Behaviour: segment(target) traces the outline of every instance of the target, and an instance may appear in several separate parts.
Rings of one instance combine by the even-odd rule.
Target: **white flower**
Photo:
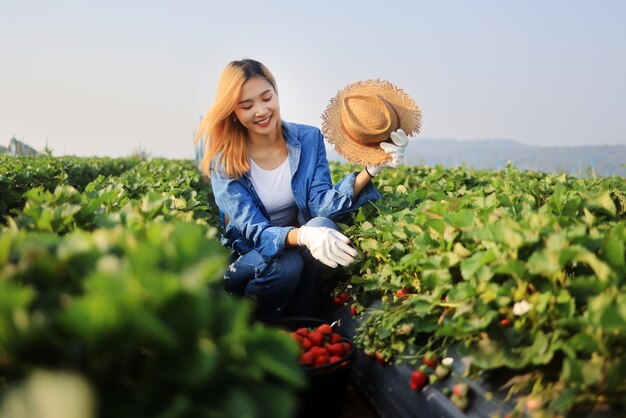
[[[447,357],[442,360],[442,364],[447,367],[449,367],[453,362],[453,358],[449,357]]]
[[[530,303],[525,300],[521,301],[514,304],[513,309],[513,314],[516,316],[521,316],[525,314],[529,311],[532,306]]]

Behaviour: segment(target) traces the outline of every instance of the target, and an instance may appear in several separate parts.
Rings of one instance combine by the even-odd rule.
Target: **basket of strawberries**
[[[267,325],[279,327],[286,331],[300,346],[300,362],[305,372],[309,384],[308,389],[301,395],[300,417],[317,416],[331,417],[336,415],[340,410],[349,380],[349,370],[354,352],[353,344],[343,335],[337,322],[329,323],[321,319],[301,317],[291,317],[265,321]],[[325,399],[322,404],[319,399]]]

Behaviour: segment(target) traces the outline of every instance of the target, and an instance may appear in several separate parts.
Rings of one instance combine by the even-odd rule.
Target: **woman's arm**
[[[367,171],[368,170],[363,170],[357,174],[355,181],[353,191],[353,195],[355,199],[359,194],[371,180],[372,178]]]
[[[299,232],[300,228],[294,228],[289,231],[285,242],[285,246],[288,247],[292,247],[299,246],[297,237]]]

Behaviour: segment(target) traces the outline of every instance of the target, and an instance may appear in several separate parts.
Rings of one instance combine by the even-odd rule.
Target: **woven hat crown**
[[[377,79],[372,79],[349,84],[332,97],[322,116],[322,131],[327,141],[334,146],[334,150],[351,162],[378,165],[390,160],[390,156],[380,147],[380,143],[388,141],[392,132],[401,129],[409,136],[419,133],[421,125],[421,111],[413,99],[405,92],[388,81]]]
[[[398,129],[398,119],[397,114],[392,105],[383,97],[379,95],[362,95],[361,94],[344,96],[341,111],[341,120],[342,126],[350,138],[355,141],[366,144],[373,144],[382,142],[387,140],[392,132]]]

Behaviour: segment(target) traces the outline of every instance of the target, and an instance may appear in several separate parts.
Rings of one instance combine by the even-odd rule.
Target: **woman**
[[[223,216],[224,232],[221,242],[234,250],[232,261],[225,275],[225,287],[230,292],[251,297],[258,302],[257,317],[265,319],[283,316],[309,316],[313,314],[317,269],[320,262],[332,268],[350,265],[357,253],[332,219],[381,197],[370,180],[382,166],[371,167],[347,176],[333,187],[322,135],[318,128],[281,121],[276,81],[265,66],[255,60],[245,59],[229,63],[221,75],[214,104],[202,120],[196,138],[202,157],[200,168],[210,179],[216,202]],[[387,165],[397,165],[405,148],[387,144],[394,158]]]

